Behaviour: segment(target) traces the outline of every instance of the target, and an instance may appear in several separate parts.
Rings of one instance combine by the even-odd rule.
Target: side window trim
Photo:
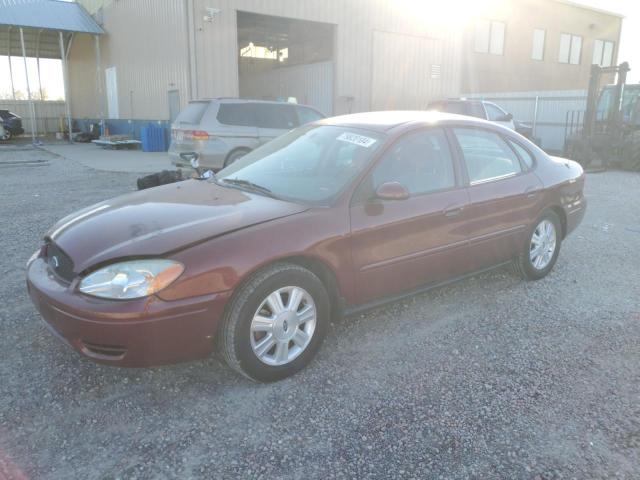
[[[482,109],[484,113],[484,118],[485,120],[489,120],[488,113],[486,107],[486,102],[482,101],[481,103]]]
[[[521,167],[521,171],[475,181],[471,181],[468,175],[468,171],[462,148],[453,130],[456,128],[465,128],[475,130],[479,130],[497,135],[500,138],[506,143],[509,149],[513,151],[513,148],[501,133],[485,127],[472,126],[461,124],[454,124],[447,127],[454,143],[455,143],[455,151],[460,160],[462,169],[464,173],[464,186],[469,187],[487,183],[495,182],[519,176],[528,173],[531,169],[525,167],[519,155],[515,152],[514,153]]]
[[[523,172],[515,172],[502,175],[487,178],[479,180],[469,182],[469,186],[473,186],[481,184],[490,183],[517,176],[521,174]]]

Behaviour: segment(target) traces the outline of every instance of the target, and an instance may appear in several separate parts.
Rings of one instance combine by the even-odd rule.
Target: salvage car
[[[275,381],[302,369],[318,351],[333,315],[348,314],[511,262],[525,279],[541,279],[550,272],[557,259],[563,239],[578,226],[585,212],[584,172],[577,162],[550,156],[511,130],[483,120],[434,112],[376,112],[328,118],[294,130],[258,148],[209,179],[193,179],[133,193],[93,205],[60,221],[45,235],[43,245],[28,262],[27,283],[30,296],[53,332],[82,354],[101,363],[124,366],[146,366],[207,357],[216,347],[231,368],[257,381]]]
[[[202,166],[217,170],[229,165],[256,148],[296,127],[324,118],[323,114],[308,106],[283,102],[254,100],[231,98],[216,99],[190,102],[178,116],[172,126],[169,156],[173,164],[178,167],[188,167],[179,154],[195,151],[199,154],[199,161]]]

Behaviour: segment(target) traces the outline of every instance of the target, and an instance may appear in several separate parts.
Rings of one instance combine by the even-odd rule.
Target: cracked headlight
[[[79,285],[79,290],[85,294],[97,297],[113,299],[130,299],[139,298],[151,295],[165,288],[178,278],[184,270],[184,266],[179,262],[163,259],[147,259],[145,260],[137,260],[115,263],[99,269],[82,279]]]

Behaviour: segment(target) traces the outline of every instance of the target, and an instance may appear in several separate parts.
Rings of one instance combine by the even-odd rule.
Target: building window
[[[580,64],[582,41],[582,37],[580,36],[568,34],[560,34],[560,46],[558,59],[559,63],[567,63],[576,65]]]
[[[533,60],[544,60],[545,35],[545,29],[534,29],[533,34],[532,57]]]
[[[506,26],[505,22],[494,21],[483,19],[477,19],[475,23],[474,42],[474,50],[478,53],[488,53],[496,55],[502,55],[504,52],[504,41]]]
[[[612,65],[614,48],[615,43],[612,41],[599,40],[595,40],[594,47],[592,63],[600,66],[601,67],[609,67]]]

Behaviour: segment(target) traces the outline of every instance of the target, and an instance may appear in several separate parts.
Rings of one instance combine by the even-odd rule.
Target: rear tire
[[[514,261],[514,269],[523,279],[530,280],[537,280],[543,278],[551,271],[557,260],[561,245],[562,237],[561,222],[558,216],[555,212],[548,210],[543,213],[534,223],[528,233],[527,240],[522,252]]]
[[[325,336],[330,318],[330,302],[326,289],[318,277],[307,269],[294,264],[282,263],[269,266],[255,273],[234,295],[222,321],[217,337],[219,351],[228,365],[239,373],[255,381],[272,382],[292,375],[306,366],[316,354]]]
[[[230,165],[250,152],[250,150],[246,149],[238,149],[233,151],[229,154],[225,160],[224,164],[224,168]]]

